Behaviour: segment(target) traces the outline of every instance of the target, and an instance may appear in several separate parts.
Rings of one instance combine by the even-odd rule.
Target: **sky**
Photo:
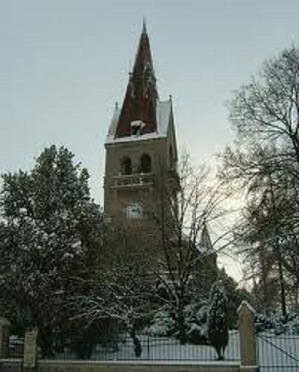
[[[105,158],[104,141],[116,101],[122,103],[128,79],[134,60],[144,17],[146,21],[152,52],[160,99],[164,100],[172,95],[179,150],[186,149],[195,163],[213,162],[216,154],[221,152],[234,137],[229,124],[227,102],[241,85],[248,82],[251,76],[259,70],[264,60],[274,57],[281,49],[299,44],[299,0],[69,0],[0,0],[0,42],[1,48],[0,71],[0,173],[31,169],[35,159],[45,147],[53,144],[67,146],[75,155],[75,159],[89,170],[92,197],[101,204],[103,200],[103,178]]]

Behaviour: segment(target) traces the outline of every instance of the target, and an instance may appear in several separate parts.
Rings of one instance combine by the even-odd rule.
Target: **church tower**
[[[175,185],[177,160],[177,147],[171,98],[165,101],[160,101],[156,81],[151,53],[149,37],[144,23],[132,72],[130,75],[123,103],[121,107],[116,106],[114,112],[105,143],[106,153],[106,159],[104,185],[104,211],[107,219],[124,224],[128,223],[139,227],[148,226],[153,223],[156,202],[159,198],[159,192],[161,185],[161,179],[166,179]]]

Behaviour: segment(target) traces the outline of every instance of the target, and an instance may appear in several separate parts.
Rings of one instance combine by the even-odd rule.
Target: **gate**
[[[269,333],[260,333],[258,336],[258,345],[259,353],[260,371],[263,372],[271,371],[276,372],[292,372],[299,371],[299,335],[287,335],[285,334],[277,335]]]

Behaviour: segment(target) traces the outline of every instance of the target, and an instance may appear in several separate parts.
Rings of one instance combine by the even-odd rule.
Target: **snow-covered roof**
[[[116,143],[123,142],[130,142],[166,137],[170,121],[171,110],[172,104],[171,99],[166,101],[158,101],[157,104],[156,114],[157,120],[157,131],[149,133],[133,135],[125,137],[121,137],[117,138],[115,136],[120,115],[121,111],[121,107],[115,107],[115,108],[111,122],[106,139],[106,144]]]

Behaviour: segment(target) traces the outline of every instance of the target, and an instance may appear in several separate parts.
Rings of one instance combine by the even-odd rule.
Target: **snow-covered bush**
[[[296,335],[299,335],[299,316],[298,314],[295,318],[290,321],[288,325],[289,333]]]
[[[192,304],[185,306],[184,313],[185,321],[187,326],[192,323],[196,323],[200,325],[206,324],[207,320],[207,315],[209,307],[207,303],[203,302],[205,303],[200,303]]]
[[[272,329],[273,327],[272,318],[264,314],[257,314],[255,320],[256,330],[257,332],[261,332]]]
[[[270,332],[279,335],[284,333],[295,334],[299,334],[299,315],[293,314],[288,314],[284,316],[280,314],[272,313],[270,314],[257,314],[255,319],[256,327],[257,332]]]
[[[207,323],[208,305],[204,303],[202,304],[194,304],[186,306],[184,312],[186,328],[187,337],[187,341],[193,344],[207,344],[207,330],[206,325]]]
[[[145,329],[145,332],[150,335],[155,336],[168,336],[172,335],[174,331],[175,323],[174,317],[172,313],[169,309],[165,308],[162,308],[156,312],[151,322],[150,326]]]
[[[207,331],[206,324],[201,326],[200,326],[196,323],[192,323],[191,322],[190,327],[187,332],[187,339],[190,343],[198,345],[203,345],[208,344]]]

